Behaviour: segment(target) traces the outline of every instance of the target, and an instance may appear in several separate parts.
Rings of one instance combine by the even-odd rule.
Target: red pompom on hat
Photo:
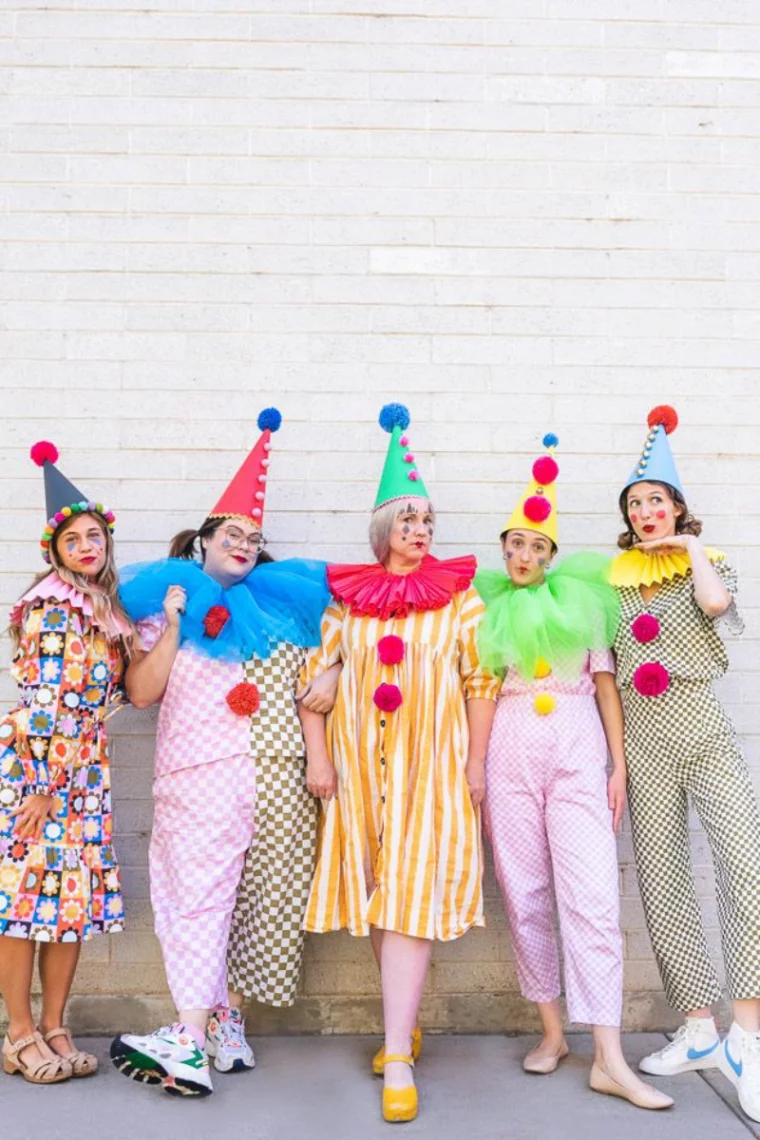
[[[651,410],[647,418],[647,422],[650,429],[662,425],[667,435],[672,433],[678,425],[678,417],[677,413],[673,407],[668,405],[659,405]]]
[[[36,465],[42,467],[47,462],[56,463],[59,457],[59,453],[57,447],[50,441],[41,440],[35,443],[30,450],[30,456]]]
[[[227,693],[226,702],[231,711],[237,715],[244,716],[250,716],[256,713],[260,706],[260,695],[257,686],[248,682],[241,682],[235,686]]]
[[[203,620],[204,629],[206,636],[212,639],[217,638],[226,624],[230,617],[230,612],[224,605],[215,605],[208,610]]]
[[[534,495],[528,498],[524,503],[523,512],[525,516],[529,521],[537,524],[546,520],[552,512],[552,506],[548,499],[542,496]]]
[[[535,461],[532,468],[533,477],[540,486],[544,487],[553,483],[556,479],[559,473],[559,467],[555,460],[550,456],[542,456]]]

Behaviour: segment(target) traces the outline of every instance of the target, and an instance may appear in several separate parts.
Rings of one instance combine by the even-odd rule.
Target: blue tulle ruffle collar
[[[187,608],[181,618],[181,643],[190,642],[208,657],[244,662],[254,656],[266,659],[277,644],[286,641],[305,647],[319,645],[321,617],[330,597],[326,582],[326,563],[296,559],[260,564],[242,581],[226,590],[205,572],[200,563],[181,559],[165,559],[161,561],[129,565],[120,572],[120,597],[129,616],[134,622],[162,612],[163,600],[169,586],[181,586],[187,593]],[[209,618],[209,611],[215,607],[224,607]],[[230,615],[225,621],[224,609]]]

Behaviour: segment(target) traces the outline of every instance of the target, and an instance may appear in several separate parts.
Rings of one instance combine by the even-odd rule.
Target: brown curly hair
[[[661,487],[668,494],[678,511],[676,518],[676,534],[685,534],[698,536],[702,533],[703,523],[692,515],[682,493],[669,484],[657,481],[652,481],[654,485]],[[625,488],[621,494],[619,500],[620,510],[627,528],[618,536],[617,545],[624,550],[628,550],[634,547],[639,541],[631,525],[627,509],[627,493],[630,488]]]

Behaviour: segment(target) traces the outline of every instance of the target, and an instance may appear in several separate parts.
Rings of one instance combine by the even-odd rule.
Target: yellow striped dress
[[[444,607],[386,619],[355,615],[344,602],[333,601],[323,616],[321,648],[310,651],[301,680],[308,682],[339,661],[343,666],[335,707],[327,722],[328,751],[338,774],[338,797],[323,804],[319,830],[317,864],[305,918],[306,931],[325,932],[347,927],[353,935],[367,936],[372,926],[426,939],[454,940],[472,926],[483,926],[482,853],[479,812],[472,805],[465,777],[468,743],[466,699],[481,698],[497,701],[500,681],[479,666],[476,632],[485,608],[474,587],[455,593]],[[372,700],[376,690],[383,683],[399,686],[404,702],[393,712],[382,712]],[[382,664],[377,645],[388,634],[403,640],[403,659],[395,664]]]

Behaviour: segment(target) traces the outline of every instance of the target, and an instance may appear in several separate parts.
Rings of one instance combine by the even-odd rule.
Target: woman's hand
[[[306,777],[306,787],[311,794],[323,800],[331,800],[337,793],[337,772],[326,755],[322,757],[307,760]]]
[[[185,590],[179,586],[170,586],[164,598],[163,605],[163,611],[170,629],[175,630],[179,629],[180,619],[180,614],[184,612],[187,599]]]
[[[693,548],[695,543],[699,544],[698,540],[694,535],[682,534],[674,534],[670,536],[636,542],[635,548],[645,552],[679,550],[690,552]]]
[[[609,778],[608,783],[608,806],[612,814],[613,830],[617,832],[622,822],[626,801],[626,773],[624,769],[616,767]]]
[[[332,711],[336,699],[339,682],[342,670],[342,663],[331,667],[296,694],[296,700],[302,703],[304,707],[315,713],[325,715]]]
[[[44,827],[48,819],[53,817],[55,812],[55,801],[53,796],[38,794],[33,794],[26,797],[20,806],[8,814],[12,817],[16,817],[16,833],[20,839],[38,839],[42,837]]]
[[[471,758],[467,763],[465,771],[466,779],[472,802],[474,807],[479,807],[483,802],[486,793],[485,764],[484,760],[480,759]]]

